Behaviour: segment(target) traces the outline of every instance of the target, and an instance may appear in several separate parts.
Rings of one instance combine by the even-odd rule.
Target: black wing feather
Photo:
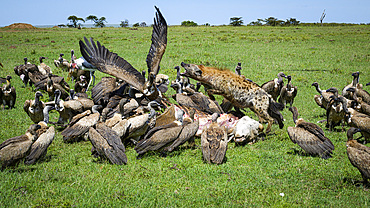
[[[88,62],[95,66],[98,70],[102,72],[116,77],[125,81],[142,92],[145,81],[145,79],[140,72],[139,72],[129,63],[124,59],[116,54],[111,52],[97,41],[97,46],[91,37],[90,41],[84,36],[85,43],[80,40],[79,42],[81,53],[83,57]]]
[[[157,10],[156,15],[153,26],[152,36],[151,40],[152,40],[151,46],[146,60],[148,69],[148,74],[150,74],[150,72],[154,72],[155,75],[157,75],[159,71],[160,67],[160,62],[165,51],[167,43],[167,25],[166,21],[160,11],[157,7],[154,8]]]

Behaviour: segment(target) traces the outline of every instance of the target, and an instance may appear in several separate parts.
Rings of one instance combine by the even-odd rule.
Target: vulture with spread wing
[[[96,44],[92,38],[90,38],[90,42],[85,36],[85,43],[81,40],[79,41],[81,53],[85,60],[95,66],[100,71],[125,81],[133,87],[145,95],[149,100],[154,100],[161,96],[154,82],[155,81],[155,77],[158,73],[160,68],[160,62],[165,51],[167,43],[167,24],[159,9],[155,7],[157,11],[153,26],[152,43],[146,60],[149,72],[148,81],[145,81],[145,77],[128,62],[124,59],[115,53],[111,52],[97,41]]]

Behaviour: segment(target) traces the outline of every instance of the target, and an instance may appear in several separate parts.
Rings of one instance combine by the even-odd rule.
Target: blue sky
[[[91,1],[77,0],[56,1],[54,0],[9,0],[2,3],[0,10],[0,27],[6,26],[15,23],[28,23],[34,25],[49,25],[68,24],[67,17],[73,15],[84,18],[90,15],[94,15],[98,17],[105,16],[109,24],[118,24],[123,20],[128,19],[130,24],[138,22],[146,22],[148,25],[153,23],[153,18],[155,12],[154,5],[158,6],[166,19],[169,25],[179,25],[183,21],[190,20],[200,24],[210,23],[212,25],[230,24],[229,23],[231,17],[241,17],[245,25],[259,18],[264,19],[271,16],[284,20],[292,17],[302,22],[319,22],[320,17],[324,9],[326,9],[326,16],[323,22],[370,23],[370,1],[368,0],[265,0],[256,1],[242,0],[167,0],[157,1],[145,0],[141,1],[137,0],[89,0]]]

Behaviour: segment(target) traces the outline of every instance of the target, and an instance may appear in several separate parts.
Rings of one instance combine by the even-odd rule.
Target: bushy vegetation
[[[191,27],[198,26],[198,24],[193,21],[187,20],[189,21],[185,21],[181,22],[181,26]]]
[[[327,160],[316,157],[307,156],[298,146],[290,141],[286,131],[287,126],[294,126],[291,113],[284,109],[285,127],[280,129],[274,124],[271,132],[265,140],[252,145],[240,146],[230,143],[226,154],[227,162],[221,165],[211,165],[203,163],[199,139],[196,139],[196,148],[186,144],[164,158],[159,153],[152,153],[138,160],[132,145],[125,145],[129,164],[122,166],[113,165],[91,156],[91,145],[89,141],[70,144],[63,143],[59,130],[44,159],[35,165],[27,166],[21,163],[16,167],[1,171],[0,196],[1,207],[213,207],[367,207],[370,201],[369,187],[363,186],[361,176],[357,169],[352,166],[347,158],[345,145],[346,135],[338,129],[332,132],[325,130],[325,123],[319,124],[324,130],[326,135],[335,145],[334,157]],[[368,37],[370,32],[370,27],[365,25],[358,26],[328,27],[322,27],[270,27],[232,27],[228,26],[212,27],[169,27],[167,49],[161,63],[161,73],[168,74],[172,81],[177,76],[173,67],[183,62],[209,65],[233,70],[238,62],[242,63],[242,74],[260,85],[276,77],[277,73],[281,71],[292,76],[292,83],[298,87],[298,95],[294,104],[298,109],[301,117],[310,122],[316,122],[325,118],[325,112],[314,103],[313,96],[317,93],[311,85],[314,81],[319,82],[323,90],[332,87],[341,88],[352,81],[351,72],[360,71],[360,82],[365,83],[370,80],[369,65],[370,58]],[[67,77],[67,73],[55,68],[52,61],[64,52],[66,59],[72,48],[76,51],[76,57],[80,57],[78,41],[85,37],[93,37],[110,50],[120,55],[139,71],[147,70],[145,61],[151,41],[152,27],[144,27],[137,30],[130,30],[126,28],[95,28],[80,30],[61,28],[28,30],[0,29],[1,44],[0,49],[1,61],[4,66],[0,71],[0,78],[10,74],[18,95],[15,109],[0,110],[0,143],[11,137],[22,135],[32,122],[22,110],[25,99],[34,99],[34,93],[30,87],[22,88],[22,81],[14,74],[13,67],[23,63],[23,58],[27,56],[31,63],[37,63],[40,56],[49,57],[44,62],[50,66],[55,74]],[[107,75],[95,72],[97,81]],[[52,112],[50,118],[55,121],[58,115]],[[248,115],[257,119],[253,113],[247,110]],[[175,92],[170,89],[167,98]],[[49,99],[45,93],[43,101]]]

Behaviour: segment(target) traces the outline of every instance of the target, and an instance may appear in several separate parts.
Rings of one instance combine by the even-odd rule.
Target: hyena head
[[[199,65],[191,64],[187,64],[183,62],[182,61],[181,66],[186,70],[185,72],[181,74],[183,76],[192,78],[196,80],[200,80],[202,77],[202,70],[197,66]]]

